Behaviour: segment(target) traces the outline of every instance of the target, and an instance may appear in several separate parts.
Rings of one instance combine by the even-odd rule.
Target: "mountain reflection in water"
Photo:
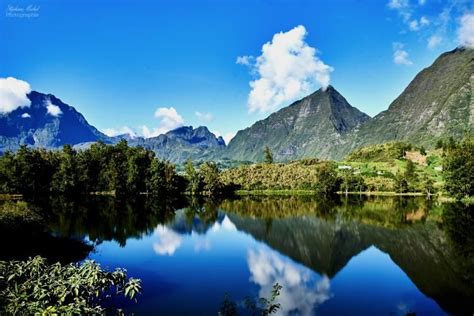
[[[80,202],[57,200],[42,206],[48,213],[48,229],[56,236],[67,237],[91,244],[96,248],[88,256],[111,268],[118,266],[126,268],[130,274],[143,280],[144,291],[137,304],[121,302],[127,310],[141,314],[159,313],[166,314],[216,314],[225,293],[229,293],[241,310],[245,296],[268,297],[274,283],[283,285],[278,301],[281,305],[279,315],[344,314],[405,314],[411,312],[422,314],[471,314],[474,310],[474,223],[472,206],[431,203],[419,198],[355,198],[325,201],[307,197],[256,197],[228,200],[218,203],[201,203],[194,201],[179,204],[175,202],[139,199],[129,203],[119,203],[109,198],[95,198]]]

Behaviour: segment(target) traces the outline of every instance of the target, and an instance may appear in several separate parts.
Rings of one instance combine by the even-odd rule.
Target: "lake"
[[[269,297],[274,283],[283,286],[277,300],[282,305],[276,315],[405,315],[412,313],[419,315],[472,314],[474,310],[473,208],[453,204],[440,204],[419,198],[380,197],[374,198],[351,197],[325,201],[309,197],[247,197],[219,202],[138,200],[121,203],[105,196],[79,202],[56,200],[40,206],[49,210],[47,222],[53,241],[43,241],[38,237],[19,237],[15,247],[29,254],[39,252],[65,261],[91,259],[110,269],[121,267],[127,269],[129,275],[142,279],[143,291],[136,302],[119,300],[113,303],[137,314],[186,315],[217,315],[225,297],[235,303],[243,315],[247,312],[244,302],[249,298]],[[78,246],[65,244],[65,240],[84,241],[94,248],[86,250]],[[16,255],[18,249],[8,249]]]

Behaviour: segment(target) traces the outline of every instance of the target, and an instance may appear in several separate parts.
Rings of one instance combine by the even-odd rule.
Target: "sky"
[[[67,0],[0,0],[0,113],[7,113],[19,106],[27,106],[24,94],[31,90],[53,94],[82,113],[91,124],[110,135],[126,132],[151,137],[182,125],[205,126],[228,141],[236,132],[330,83],[354,106],[372,116],[386,109],[421,69],[428,66],[442,53],[460,46],[474,47],[474,2],[466,0],[274,0],[187,0],[123,0],[115,1]]]

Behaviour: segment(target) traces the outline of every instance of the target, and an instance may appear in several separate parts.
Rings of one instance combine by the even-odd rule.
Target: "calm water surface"
[[[352,199],[335,202],[320,201],[310,198],[246,198],[215,203],[183,205],[176,207],[155,201],[149,205],[143,202],[127,205],[104,199],[91,201],[82,205],[58,203],[52,206],[69,212],[55,211],[50,220],[50,227],[56,236],[64,236],[93,243],[94,249],[86,256],[109,268],[122,267],[127,269],[130,276],[142,279],[144,290],[137,303],[119,301],[127,311],[142,314],[185,315],[217,315],[226,292],[241,308],[245,298],[268,297],[274,284],[279,283],[283,287],[278,302],[282,305],[277,315],[405,315],[411,312],[421,315],[472,314],[474,297],[472,258],[472,243],[472,210],[451,208],[443,213],[444,206],[430,204],[422,199]],[[451,215],[462,211],[465,217]]]

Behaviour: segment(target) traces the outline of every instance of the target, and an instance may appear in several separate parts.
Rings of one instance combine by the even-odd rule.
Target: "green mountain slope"
[[[230,158],[236,160],[262,160],[264,147],[268,145],[273,152],[276,161],[286,161],[310,156],[329,157],[334,146],[340,144],[344,135],[369,119],[368,115],[351,106],[342,95],[330,85],[325,92],[321,89],[297,102],[272,114],[267,118],[257,122],[247,129],[239,131],[222,153],[222,158]]]
[[[394,100],[387,110],[382,112],[361,126],[360,129],[351,133],[343,140],[344,146],[335,147],[331,154],[331,158],[340,159],[355,149],[366,145],[383,143],[388,141],[397,140],[406,141],[419,146],[433,147],[437,139],[452,136],[456,138],[461,137],[467,132],[474,132],[474,49],[457,48],[438,57],[432,65],[419,73],[397,99]]]

